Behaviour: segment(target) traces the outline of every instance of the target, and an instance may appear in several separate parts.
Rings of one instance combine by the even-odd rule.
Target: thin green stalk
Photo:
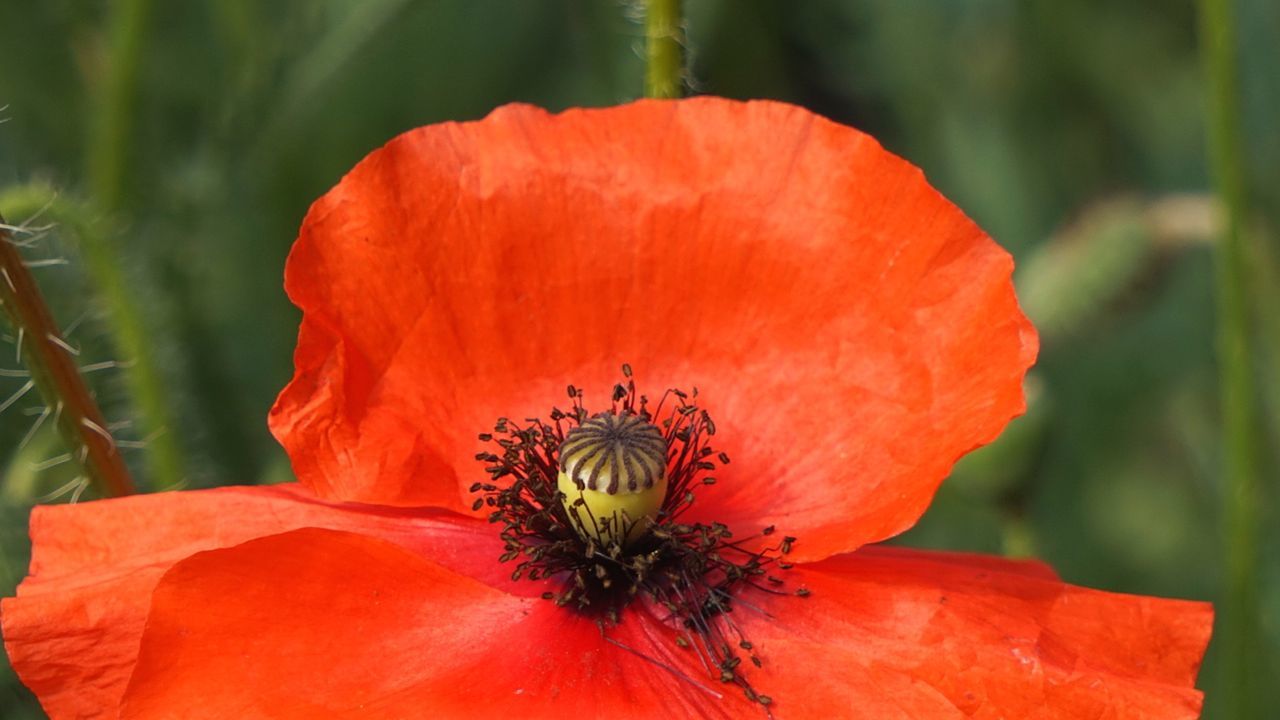
[[[651,98],[680,98],[683,93],[683,52],[684,46],[682,0],[648,0],[646,15],[646,63],[645,96]]]
[[[108,234],[101,227],[82,222],[66,223],[75,236],[95,291],[103,300],[115,353],[129,363],[123,371],[130,399],[139,417],[138,425],[147,439],[147,451],[143,455],[152,487],[167,488],[180,483],[184,478],[184,461],[173,431],[174,422],[154,356],[154,346]]]
[[[145,460],[153,483],[162,487],[179,483],[184,477],[184,460],[172,430],[175,425],[154,357],[154,344],[123,272],[121,258],[108,233],[86,227],[77,228],[87,272],[108,308],[107,318],[117,352],[133,363],[125,372],[126,381],[143,430],[150,438]],[[110,214],[119,213],[129,195],[129,164],[136,135],[134,111],[137,105],[139,71],[144,54],[152,13],[152,0],[117,0],[111,7],[108,28],[106,70],[99,86],[96,107],[91,119],[87,161],[90,192],[96,205]]]
[[[95,199],[102,207],[114,211],[120,207],[126,195],[127,179],[135,121],[134,114],[137,103],[138,77],[151,17],[151,0],[117,0],[110,6],[105,72],[100,81],[95,110],[90,117],[91,124],[87,158],[89,184]]]
[[[1259,444],[1249,316],[1248,255],[1244,234],[1245,194],[1236,52],[1234,7],[1231,0],[1199,0],[1202,51],[1209,85],[1209,138],[1215,188],[1227,213],[1225,230],[1216,257],[1218,344],[1224,440],[1225,595],[1219,641],[1224,676],[1222,691],[1227,717],[1261,717],[1258,639],[1259,629],[1259,601],[1256,584],[1259,554]]]
[[[87,389],[73,355],[74,351],[62,336],[31,274],[25,265],[7,229],[0,228],[0,302],[15,331],[21,357],[30,374],[30,385],[38,388],[66,443],[72,459],[80,464],[86,476],[104,495],[117,496],[134,493],[134,485],[100,410]]]

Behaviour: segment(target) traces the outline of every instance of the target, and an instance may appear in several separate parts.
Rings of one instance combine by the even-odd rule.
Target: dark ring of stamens
[[[651,489],[664,474],[668,446],[660,428],[638,415],[604,412],[596,415],[569,431],[560,450],[560,467],[579,488],[616,494],[623,488],[630,493]]]
[[[736,685],[771,718],[772,697],[757,692],[742,666],[763,667],[763,662],[733,616],[736,612],[764,612],[750,601],[740,598],[743,591],[808,597],[808,588],[787,589],[782,573],[793,567],[784,560],[796,539],[788,536],[768,547],[760,547],[762,538],[774,535],[774,527],[765,527],[757,536],[738,538],[722,523],[681,522],[681,516],[694,504],[696,487],[716,483],[711,473],[730,458],[709,446],[717,428],[706,411],[697,404],[699,393],[670,389],[653,408],[637,391],[628,366],[622,367],[626,382],[614,387],[611,410],[593,417],[582,404],[583,391],[569,385],[570,412],[552,408],[548,419],[530,418],[523,423],[500,417],[491,433],[482,433],[478,439],[496,446],[475,456],[484,463],[489,481],[473,483],[470,491],[481,494],[472,509],[490,508],[489,521],[500,525],[504,551],[498,560],[517,564],[510,577],[551,583],[542,597],[568,609],[594,617],[606,642],[647,658],[641,652],[608,636],[608,629],[621,621],[623,609],[641,595],[670,614],[664,620],[676,633],[675,644],[696,656],[712,678]],[[618,462],[639,483],[648,461],[658,457],[668,486],[661,509],[648,531],[629,544],[584,534],[567,507],[556,475],[572,463],[565,462],[581,429],[602,424],[630,425],[636,420],[636,463]],[[589,429],[583,437],[597,440],[612,430],[604,427]],[[671,666],[670,671],[705,691],[706,685]],[[663,442],[661,453],[648,437],[653,431],[640,426],[656,428]]]

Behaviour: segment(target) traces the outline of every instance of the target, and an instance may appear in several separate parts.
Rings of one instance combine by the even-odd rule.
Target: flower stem
[[[684,43],[682,9],[682,0],[648,0],[646,16],[646,63],[645,96],[651,98],[677,98],[683,95],[683,47]]]
[[[151,0],[118,0],[112,4],[108,20],[107,57],[96,99],[96,106],[90,120],[88,155],[88,180],[95,199],[103,208],[113,211],[123,205],[131,150],[139,71],[151,13]]]
[[[87,477],[106,495],[119,496],[134,492],[134,485],[100,411],[85,385],[69,345],[64,340],[30,272],[24,264],[8,230],[0,227],[0,301],[15,330],[20,354],[31,375],[31,383],[38,388],[55,417],[57,426],[74,458],[80,463]]]
[[[1250,328],[1247,250],[1244,233],[1245,182],[1240,134],[1240,108],[1237,71],[1234,9],[1232,0],[1199,0],[1202,50],[1209,87],[1209,137],[1215,189],[1227,214],[1224,233],[1216,257],[1218,344],[1224,439],[1224,518],[1226,537],[1226,577],[1220,643],[1223,660],[1225,717],[1260,717],[1258,637],[1259,598],[1257,594],[1259,515],[1259,449]]]
[[[153,486],[169,487],[184,479],[184,459],[174,435],[171,412],[154,357],[154,343],[122,269],[121,256],[105,232],[82,225],[76,229],[89,276],[108,307],[107,318],[117,352],[132,362],[125,374],[130,396],[148,436],[147,465]],[[110,213],[118,213],[128,200],[128,164],[132,153],[139,71],[152,14],[152,0],[120,0],[112,5],[108,28],[108,56],[90,128],[87,172],[92,199],[97,207]]]

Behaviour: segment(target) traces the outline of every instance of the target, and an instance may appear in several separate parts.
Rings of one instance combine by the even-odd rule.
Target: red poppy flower
[[[234,487],[36,509],[31,574],[3,605],[4,643],[15,668],[53,717],[657,717],[1078,718],[1190,718],[1200,710],[1194,679],[1211,627],[1206,604],[1113,594],[1069,586],[1040,563],[869,546],[912,525],[958,456],[994,438],[1024,406],[1021,384],[1038,344],[1013,295],[1010,257],[925,182],[920,172],[864,135],[788,105],[700,99],[551,114],[525,106],[505,107],[480,122],[431,126],[407,133],[371,155],[310,209],[287,266],[286,289],[303,312],[294,378],[271,411],[270,427],[291,455],[297,485]],[[777,589],[756,574],[721,595],[733,611],[666,617],[652,598],[620,603],[616,622],[539,596],[562,592],[565,572],[513,579],[508,540],[469,490],[476,483],[502,489],[474,459],[496,418],[543,418],[573,382],[588,405],[606,406],[621,363],[631,363],[646,388],[698,387],[698,404],[714,417],[716,450],[733,458],[683,511],[690,527],[733,529],[744,553],[780,569]],[[761,532],[768,525],[796,538],[784,558]],[[704,644],[713,636],[746,643],[709,657]],[[744,670],[705,666],[707,659],[760,661]]]

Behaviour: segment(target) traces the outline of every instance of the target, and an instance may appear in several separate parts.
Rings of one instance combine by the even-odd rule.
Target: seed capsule
[[[642,536],[662,506],[667,491],[666,466],[667,443],[660,429],[637,415],[606,412],[594,416],[569,432],[560,448],[560,469],[557,482],[566,510],[580,533],[587,538],[596,538],[607,545],[616,542],[625,545]]]

